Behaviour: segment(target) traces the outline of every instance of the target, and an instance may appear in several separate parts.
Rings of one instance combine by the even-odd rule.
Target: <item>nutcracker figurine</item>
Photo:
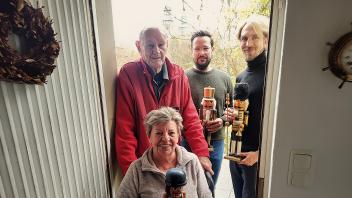
[[[231,93],[226,93],[225,98],[225,110],[226,112],[228,108],[229,109],[231,101],[230,94]],[[226,137],[229,137],[229,129],[230,123],[228,117],[228,115],[226,115],[225,120],[226,133]],[[227,145],[231,145],[230,144],[228,139],[230,138],[227,138]],[[229,155],[229,149],[225,149],[227,150],[226,155]]]
[[[205,125],[207,121],[211,121],[215,119],[216,119],[216,101],[214,97],[215,92],[215,88],[209,86],[204,88],[203,98],[201,104],[201,106],[199,110],[199,116],[203,126]],[[204,132],[208,145],[208,147],[209,151],[213,151],[214,149],[211,145],[211,133],[207,131],[207,130],[204,126]]]
[[[247,125],[248,125],[248,113],[247,109],[249,104],[248,97],[248,84],[246,83],[238,83],[235,85],[234,96],[234,108],[235,112],[237,115],[235,119],[232,124],[232,128],[231,137],[229,148],[229,154],[224,157],[226,159],[231,160],[237,162],[241,161],[244,157],[240,156],[242,145],[242,133]]]
[[[186,194],[185,193],[181,188],[187,184],[187,180],[186,173],[180,168],[172,168],[167,171],[165,179],[165,184],[166,186],[165,191],[163,198],[186,198]]]

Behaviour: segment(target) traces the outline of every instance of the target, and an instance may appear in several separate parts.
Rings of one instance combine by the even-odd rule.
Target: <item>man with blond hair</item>
[[[266,50],[268,46],[269,32],[269,20],[267,17],[255,15],[248,18],[239,26],[237,37],[240,43],[240,46],[247,63],[247,68],[236,77],[236,83],[248,83],[249,87],[249,97],[248,95],[249,105],[248,109],[249,113],[249,118],[248,125],[244,130],[242,138],[242,152],[241,154],[244,158],[239,163],[230,161],[230,169],[234,192],[236,198],[256,198],[256,190],[257,176],[261,129],[262,111],[264,92],[264,83],[266,71]]]

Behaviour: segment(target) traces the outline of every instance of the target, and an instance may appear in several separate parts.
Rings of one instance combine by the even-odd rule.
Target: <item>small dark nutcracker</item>
[[[231,141],[230,140],[229,150],[229,154],[224,158],[230,160],[237,162],[241,161],[244,157],[240,155],[242,147],[242,133],[247,125],[248,125],[248,114],[249,112],[247,111],[249,103],[248,98],[248,84],[246,83],[238,83],[235,85],[234,104],[234,109],[237,115],[235,119],[232,124]]]
[[[201,102],[201,106],[199,110],[199,116],[203,126],[209,121],[216,119],[216,101],[214,97],[215,92],[215,88],[209,86],[204,88],[203,98]],[[204,132],[208,145],[208,147],[209,151],[213,151],[214,149],[211,145],[211,133],[205,128],[207,127],[202,127],[204,128]]]
[[[180,168],[172,168],[167,171],[165,179],[165,186],[166,184],[165,192],[163,198],[186,198],[186,195],[182,188],[187,184],[187,180],[186,173]]]

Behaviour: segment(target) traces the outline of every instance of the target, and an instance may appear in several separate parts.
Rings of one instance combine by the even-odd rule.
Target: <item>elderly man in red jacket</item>
[[[177,109],[181,114],[183,118],[184,130],[183,135],[188,142],[192,150],[198,157],[204,169],[213,173],[211,166],[207,144],[204,137],[202,127],[195,107],[192,100],[188,80],[181,67],[172,63],[165,57],[168,45],[166,35],[161,32],[158,28],[147,28],[141,31],[139,39],[135,44],[141,56],[140,60],[133,61],[126,64],[120,70],[117,80],[116,134],[115,139],[118,162],[123,174],[125,174],[130,164],[144,153],[145,150],[150,146],[145,129],[143,124],[143,120],[147,113],[162,106],[168,106]]]

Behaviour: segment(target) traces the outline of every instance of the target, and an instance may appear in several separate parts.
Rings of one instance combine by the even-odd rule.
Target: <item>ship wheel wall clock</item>
[[[0,80],[19,83],[36,84],[42,84],[46,82],[46,77],[51,74],[56,66],[54,63],[59,54],[60,49],[59,42],[55,39],[55,35],[52,25],[52,21],[43,15],[42,8],[35,8],[23,0],[8,0],[0,3]]]
[[[331,48],[329,54],[329,66],[323,69],[324,71],[330,69],[334,75],[341,79],[343,81],[342,82],[339,86],[341,89],[345,82],[352,82],[352,31],[347,33],[342,36],[333,44],[331,43],[326,43],[331,46]]]

